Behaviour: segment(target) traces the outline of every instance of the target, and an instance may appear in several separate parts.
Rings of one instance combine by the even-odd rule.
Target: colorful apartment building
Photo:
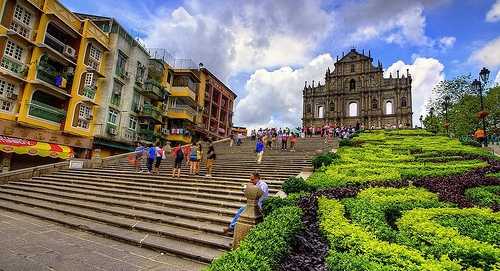
[[[108,34],[104,32],[90,20],[80,18],[55,0],[1,0],[0,45],[0,150],[3,168],[10,169],[71,157],[88,157],[92,148],[92,137],[97,126],[95,117],[101,98],[104,78],[106,78],[106,57],[110,49]]]
[[[203,128],[198,130],[206,137],[219,139],[227,137],[231,134],[233,123],[232,123],[234,100],[236,99],[237,95],[211,72],[207,69],[203,67],[200,67],[199,72],[201,80],[199,96],[199,103],[202,109],[197,126]]]
[[[165,142],[168,134],[166,123],[166,102],[169,95],[173,77],[173,71],[163,59],[151,57],[150,53],[136,40],[113,18],[83,14],[77,14],[82,18],[90,19],[105,32],[109,34],[111,48],[105,65],[106,73],[110,75],[103,83],[102,105],[96,115],[97,121],[93,147],[102,157],[133,150],[135,143],[139,141],[146,145],[154,144],[158,141]]]

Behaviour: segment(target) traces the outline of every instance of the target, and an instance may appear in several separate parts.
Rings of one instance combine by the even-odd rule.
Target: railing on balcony
[[[168,108],[167,115],[171,112],[176,113],[184,113],[188,115],[189,119],[189,120],[193,121],[195,116],[197,115],[197,112],[192,108],[188,106],[184,105],[179,105],[181,106],[170,107]]]
[[[42,64],[41,62],[37,67],[37,78],[43,81],[53,85],[60,88],[67,90],[71,86],[72,82],[72,78],[70,77],[65,77],[65,75],[61,72],[60,72],[53,67],[46,63]]]
[[[83,91],[83,96],[84,96],[92,100],[95,98],[96,90],[96,86],[84,86]]]
[[[4,56],[2,59],[0,66],[4,68],[23,77],[26,76],[28,70],[27,65],[24,64],[13,60],[9,58]]]
[[[65,118],[66,114],[65,110],[51,106],[47,104],[38,101],[32,100],[30,104],[29,105],[29,115],[47,120],[54,122],[61,123],[61,121]]]
[[[141,112],[141,116],[146,117],[150,117],[156,120],[161,122],[162,118],[162,115],[160,109],[156,107],[151,104],[144,104]]]
[[[160,134],[159,134],[153,130],[149,129],[141,128],[139,128],[138,134],[141,139],[152,142],[156,141],[156,139],[160,137]]]
[[[65,48],[66,44],[56,38],[47,32],[45,35],[45,38],[44,43],[55,50],[61,53],[61,54],[64,53]]]
[[[10,29],[27,39],[31,40],[33,31],[32,30],[16,20],[15,20],[11,22]]]
[[[163,98],[164,92],[163,93],[163,88],[159,82],[155,80],[149,79],[144,82],[144,88],[142,89],[143,95],[147,96],[153,99],[159,99]]]
[[[128,81],[130,78],[128,72],[127,72],[123,69],[116,69],[116,75],[123,80]]]

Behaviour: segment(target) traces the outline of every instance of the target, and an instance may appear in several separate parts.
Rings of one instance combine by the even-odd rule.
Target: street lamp
[[[421,128],[423,128],[423,114],[422,116],[421,114],[419,119],[421,124]]]
[[[447,135],[449,135],[449,131],[448,114],[448,107],[450,99],[450,97],[449,96],[445,96],[443,105],[445,110],[445,123],[444,125],[446,129]]]
[[[430,118],[429,121],[431,132],[436,133],[435,129],[434,128],[433,117],[434,111],[434,107],[431,107],[429,111]]]
[[[484,144],[486,148],[488,144],[486,127],[486,123],[485,119],[488,113],[484,111],[483,95],[483,85],[485,86],[489,80],[489,76],[490,72],[487,68],[483,67],[480,72],[479,74],[480,78],[481,81],[475,79],[472,84],[472,89],[475,91],[479,92],[480,100],[481,111],[478,116],[482,119],[482,123],[484,134]]]

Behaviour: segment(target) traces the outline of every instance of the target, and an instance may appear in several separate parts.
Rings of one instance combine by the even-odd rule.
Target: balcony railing
[[[183,105],[183,106],[168,107],[167,116],[170,118],[186,118],[190,120],[190,121],[194,121],[194,117],[198,114],[195,110],[188,106]]]
[[[162,136],[153,130],[149,129],[139,128],[139,129],[138,133],[140,138],[146,141],[148,141],[153,142],[157,140],[160,136]]]
[[[13,20],[10,26],[10,29],[22,36],[30,40],[32,39],[32,33],[33,33],[31,29],[27,27],[22,23],[18,22],[17,20]]]
[[[144,105],[141,112],[141,117],[146,117],[151,118],[160,122],[162,121],[162,115],[160,109],[150,104],[144,104]]]
[[[45,39],[44,43],[55,50],[61,53],[61,54],[65,52],[64,51],[66,44],[62,42],[47,32],[45,35]]]
[[[65,118],[66,114],[65,110],[51,106],[47,104],[38,101],[32,100],[30,104],[29,105],[29,115],[47,120],[54,122],[61,123],[61,121]]]
[[[83,91],[83,96],[84,96],[92,100],[95,98],[96,91],[96,87],[94,86],[84,86]]]
[[[163,88],[159,82],[155,80],[149,79],[144,82],[144,87],[139,91],[141,91],[143,95],[155,100],[159,100],[163,98],[164,92],[163,93]]]
[[[48,64],[39,64],[37,68],[37,78],[45,82],[46,82],[55,86],[66,90],[70,88],[72,83],[72,78],[70,77],[65,77],[62,72],[60,72],[53,67]]]
[[[1,63],[0,65],[4,68],[11,71],[12,72],[17,74],[18,75],[23,77],[26,76],[28,69],[26,64],[18,62],[4,56],[2,59]]]

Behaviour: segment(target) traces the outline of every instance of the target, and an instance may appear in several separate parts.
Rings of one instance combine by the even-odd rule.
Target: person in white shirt
[[[263,195],[259,198],[258,202],[258,206],[261,210],[262,212],[263,204],[264,200],[269,196],[269,191],[267,183],[260,179],[260,174],[257,172],[253,172],[250,178],[250,183],[251,183],[257,186],[263,193]],[[229,226],[225,231],[226,233],[230,231],[233,231],[239,218],[241,215],[245,210],[245,206],[242,206],[237,212],[233,218]]]

